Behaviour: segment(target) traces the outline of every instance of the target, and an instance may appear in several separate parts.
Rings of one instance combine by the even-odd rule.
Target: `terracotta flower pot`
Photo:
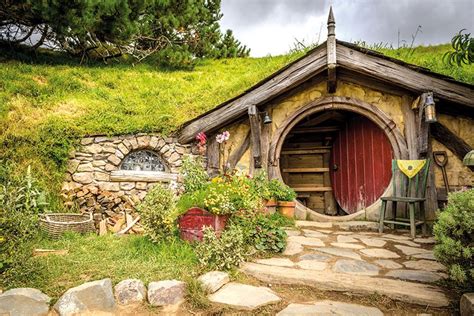
[[[276,211],[277,206],[278,204],[276,200],[274,199],[270,199],[265,202],[266,212],[266,213],[270,214],[274,214]]]
[[[179,218],[178,222],[180,234],[180,238],[187,241],[202,241],[203,237],[203,229],[206,227],[211,227],[216,233],[219,236],[225,228],[229,215],[216,215],[198,207],[194,207],[189,209],[188,211]]]
[[[293,201],[278,201],[278,208],[280,213],[284,216],[289,218],[293,218],[294,216],[295,209],[296,203]]]

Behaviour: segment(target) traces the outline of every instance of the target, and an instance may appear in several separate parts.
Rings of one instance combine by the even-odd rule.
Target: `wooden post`
[[[261,136],[261,154],[262,166],[267,173],[268,175],[269,171],[268,169],[269,167],[269,156],[270,146],[271,140],[272,126],[271,124],[263,124]],[[266,110],[268,111],[270,116],[272,115],[271,110]]]
[[[252,155],[253,159],[253,165],[255,169],[262,167],[261,154],[261,129],[258,108],[254,105],[250,105],[248,108],[248,112],[250,124],[251,132]]]
[[[336,56],[336,48],[335,25],[335,21],[333,13],[332,7],[331,5],[328,18],[327,25],[328,30],[327,47],[327,66],[328,70],[327,91],[330,93],[334,93],[336,90],[336,67],[337,63]]]
[[[326,191],[328,192],[324,192],[324,202],[325,214],[330,215],[336,215],[337,213],[336,200],[335,202],[334,196],[332,191]],[[332,187],[331,182],[330,176],[330,172],[328,171],[323,173],[323,181],[324,187]],[[330,165],[330,153],[326,153],[324,154],[323,155],[323,167],[326,168],[331,168]]]
[[[215,135],[211,135],[208,139],[206,154],[207,156],[207,169],[208,173],[210,176],[214,176],[218,174],[219,173],[220,161],[219,144],[216,140]]]
[[[234,169],[238,162],[242,157],[249,147],[250,143],[250,132],[248,132],[243,142],[239,147],[235,149],[228,159],[229,169],[232,170]]]
[[[402,99],[402,108],[404,119],[405,126],[404,127],[404,131],[408,149],[409,159],[414,160],[418,159],[417,138],[417,121],[415,113],[413,107],[416,107],[416,103],[418,99],[411,103],[408,98],[404,96]]]

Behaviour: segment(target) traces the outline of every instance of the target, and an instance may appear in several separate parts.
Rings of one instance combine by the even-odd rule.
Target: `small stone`
[[[357,260],[339,259],[335,264],[333,268],[334,271],[339,272],[351,274],[362,275],[378,275],[379,271],[378,267],[372,264],[368,263],[364,261]]]
[[[150,141],[151,137],[149,136],[139,136],[141,137],[137,137],[137,141],[139,149],[140,148],[145,148],[149,147],[150,143]]]
[[[227,305],[233,308],[243,310],[253,310],[266,305],[279,302],[281,300],[273,291],[266,287],[259,287],[232,282],[227,284],[217,292],[208,297],[211,302]]]
[[[285,249],[283,255],[291,256],[299,253],[303,251],[303,248],[301,244],[300,243],[292,242],[288,241]]]
[[[230,282],[229,274],[225,272],[217,271],[211,271],[200,276],[198,279],[203,289],[208,293],[214,293],[227,283]]]
[[[417,281],[430,283],[435,282],[443,278],[442,277],[441,275],[433,272],[418,270],[392,270],[387,273],[386,276],[400,279],[405,280]]]
[[[96,181],[109,181],[110,177],[108,173],[100,172],[94,172],[94,177]]]
[[[340,235],[338,235],[337,238],[337,242],[340,243],[354,243],[359,241],[350,236]]]
[[[60,316],[80,314],[91,313],[107,312],[111,313],[115,312],[116,306],[112,288],[112,283],[110,279],[101,279],[103,280],[94,281],[85,283],[77,287],[71,288],[64,293],[54,306],[54,309],[58,312]]]
[[[95,138],[89,137],[85,137],[87,138],[82,138],[80,143],[82,144],[80,145],[88,145],[92,143],[93,143],[94,139]]]
[[[414,258],[420,259],[433,260],[433,261],[436,260],[436,259],[433,252],[432,251],[428,253],[417,254],[412,256]]]
[[[314,253],[310,254],[306,254],[299,257],[299,260],[310,260],[324,262],[328,261],[332,258],[331,257],[326,255]]]
[[[146,190],[147,186],[147,183],[145,182],[137,182],[135,187],[136,187],[137,190]]]
[[[148,287],[148,302],[153,306],[159,306],[176,305],[182,303],[184,300],[186,285],[185,283],[177,280],[164,280],[166,281],[151,282]]]
[[[77,172],[76,171],[80,163],[80,161],[78,160],[69,160],[68,162],[67,171],[71,173]]]
[[[113,154],[109,156],[107,160],[113,164],[113,165],[117,166],[119,165],[121,161],[116,155]]]
[[[120,159],[123,159],[125,156],[121,151],[117,149],[117,151],[116,149],[113,153]]]
[[[130,151],[123,143],[121,145],[120,143],[117,147],[124,156],[128,154]]]
[[[380,259],[382,260],[376,260],[373,262],[380,266],[386,269],[397,269],[402,268],[402,265],[392,260],[386,260]]]
[[[362,260],[360,256],[358,254],[351,250],[342,248],[332,248],[329,247],[325,248],[315,248],[317,251],[337,256],[344,257],[357,260]]]
[[[120,282],[114,287],[115,291],[115,296],[117,300],[118,304],[123,305],[135,304],[142,303],[146,298],[146,288],[142,281],[137,279],[128,279]]]
[[[314,304],[291,304],[283,310],[278,313],[277,316],[308,315],[343,315],[366,316],[383,316],[384,314],[377,308],[360,305],[327,300],[321,301]]]
[[[325,222],[307,221],[296,221],[295,224],[300,227],[307,227],[324,228],[332,228],[332,222]]]
[[[93,179],[93,173],[89,172],[84,172],[80,173],[76,173],[72,175],[73,180],[82,184],[87,184],[92,183]]]
[[[415,238],[413,241],[417,243],[428,244],[432,244],[436,243],[436,241],[433,237],[429,237],[427,238]]]
[[[347,243],[339,242],[335,242],[330,244],[332,245],[332,246],[341,248],[358,249],[362,249],[366,247],[357,244]]]
[[[423,249],[423,248],[410,247],[410,246],[395,245],[394,247],[400,250],[403,254],[408,255],[425,254],[430,253],[433,251]]]
[[[324,247],[324,244],[320,239],[312,237],[298,236],[290,236],[288,239],[289,242],[294,242],[299,243],[303,245],[309,246]]]
[[[158,145],[159,139],[158,137],[154,136],[152,136],[150,140],[149,147],[150,145],[150,148],[154,149]]]
[[[110,182],[106,182],[99,185],[100,190],[104,191],[108,191],[115,192],[120,190],[119,183]]]
[[[470,316],[474,315],[474,293],[466,293],[462,295],[460,302],[460,315],[463,316]]]
[[[359,238],[365,245],[373,247],[383,247],[386,243],[386,241],[380,239],[370,238]]]
[[[98,154],[102,152],[102,146],[99,144],[90,144],[92,145],[85,146],[83,149],[84,152],[87,153],[94,154]]]
[[[389,250],[377,248],[369,248],[371,249],[366,249],[360,250],[363,254],[369,257],[384,258],[400,258],[400,256],[394,252],[393,252]]]
[[[4,315],[19,316],[23,315],[34,316],[44,316],[48,315],[49,309],[49,303],[51,298],[35,288],[17,288],[6,291],[2,295],[0,292],[0,315]]]
[[[104,142],[108,140],[108,137],[102,136],[97,136],[99,137],[95,137],[94,142],[97,143]]]
[[[133,150],[134,149],[138,149],[138,143],[136,138],[134,137],[130,139],[129,138],[129,142]]]
[[[299,262],[296,265],[302,269],[310,270],[314,270],[321,271],[327,268],[327,263],[314,260],[303,260]]]
[[[286,258],[270,258],[268,259],[262,259],[256,260],[257,263],[274,266],[291,267],[295,266],[294,265],[294,263],[290,260]]]
[[[93,166],[96,167],[101,167],[106,165],[106,162],[102,160],[94,160],[92,163]]]
[[[117,169],[117,167],[111,164],[107,163],[105,166],[105,170],[108,171],[113,171]]]
[[[114,147],[116,146],[104,146],[102,150],[103,153],[115,154],[117,151],[118,150]],[[120,154],[123,156],[121,153]]]
[[[135,188],[135,183],[133,182],[120,182],[120,189],[125,191],[129,191]]]
[[[440,263],[435,261],[429,260],[419,260],[415,261],[409,261],[403,262],[404,266],[410,269],[418,270],[433,271],[431,272],[440,271],[445,271],[446,267]]]

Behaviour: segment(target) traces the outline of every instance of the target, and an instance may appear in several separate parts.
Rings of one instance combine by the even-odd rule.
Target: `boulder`
[[[19,316],[27,315],[30,316],[40,316],[47,315],[49,311],[49,307],[50,297],[38,290],[33,288],[15,288],[7,291],[0,295],[0,315]]]
[[[469,316],[474,315],[474,293],[466,293],[462,295],[460,302],[460,312],[461,316]]]
[[[219,271],[213,271],[206,273],[199,277],[198,280],[203,288],[207,293],[213,293],[220,289],[223,286],[229,282],[230,282],[230,279],[228,273]]]
[[[94,313],[107,312],[111,313],[115,312],[116,305],[113,293],[112,284],[111,280],[109,278],[85,283],[77,287],[69,289],[65,292],[54,306],[54,309],[58,312],[60,316],[80,314],[83,313]]]
[[[186,289],[186,285],[184,282],[176,280],[166,280],[162,281],[154,282],[149,283],[148,290],[148,302],[153,306],[161,306],[176,305],[182,303],[184,299]]]
[[[147,292],[146,288],[144,284],[141,280],[135,279],[128,279],[120,282],[114,287],[116,300],[117,300],[118,304],[122,305],[126,305],[135,304],[143,302],[146,298],[146,294]]]

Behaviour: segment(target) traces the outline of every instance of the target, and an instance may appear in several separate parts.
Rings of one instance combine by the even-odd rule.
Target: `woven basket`
[[[40,214],[40,225],[48,234],[50,236],[54,238],[60,237],[63,233],[67,231],[71,231],[81,233],[94,232],[95,230],[92,213],[79,214],[69,213],[51,213],[49,214]]]

